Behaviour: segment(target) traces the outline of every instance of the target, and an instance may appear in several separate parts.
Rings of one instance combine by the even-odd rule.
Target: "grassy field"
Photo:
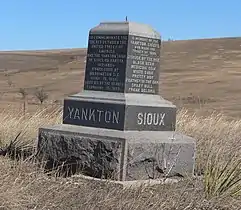
[[[195,178],[189,178],[174,184],[158,185],[147,187],[141,187],[134,189],[122,189],[121,186],[109,183],[102,183],[74,177],[68,178],[64,178],[46,175],[43,170],[30,161],[26,160],[17,162],[6,157],[2,157],[0,161],[1,166],[0,175],[0,209],[79,209],[124,209],[128,210],[141,209],[162,209],[166,210],[187,209],[215,209],[226,210],[231,209],[236,210],[241,209],[241,152],[240,154],[241,144],[240,138],[241,132],[241,121],[236,120],[228,121],[221,115],[211,115],[208,117],[198,117],[197,115],[188,113],[187,110],[181,109],[178,114],[178,130],[197,139],[197,160],[196,170],[202,172],[202,176]],[[57,114],[56,108],[47,108],[49,109],[40,110],[33,115],[23,116],[6,110],[0,114],[2,121],[0,125],[1,145],[9,145],[9,142],[15,138],[19,131],[23,131],[15,145],[15,149],[28,145],[32,146],[35,145],[38,128],[39,126],[61,123],[61,114]]]
[[[190,178],[182,181],[177,184],[152,186],[135,189],[123,189],[119,186],[108,183],[98,183],[77,178],[58,178],[44,174],[43,170],[28,160],[17,162],[1,155],[0,186],[0,209],[112,209],[167,209],[171,210],[178,209],[203,209],[237,210],[241,209],[241,119],[241,97],[240,72],[241,62],[241,38],[227,38],[226,39],[198,40],[164,42],[162,50],[162,58],[160,78],[160,95],[172,101],[179,107],[177,129],[182,132],[197,139],[197,158],[196,171],[201,172],[202,176],[197,178]],[[0,148],[4,148],[22,131],[18,141],[14,143],[14,148],[34,147],[39,126],[61,123],[61,100],[67,95],[81,91],[83,84],[86,49],[72,49],[64,50],[13,52],[0,52]],[[36,88],[43,88],[49,95],[48,100],[41,106],[34,95]],[[25,88],[27,92],[27,113],[24,117],[22,111],[23,101],[19,92],[19,88]]]

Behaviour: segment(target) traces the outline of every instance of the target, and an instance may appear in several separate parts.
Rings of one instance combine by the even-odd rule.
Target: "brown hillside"
[[[241,117],[241,38],[223,38],[219,39],[193,40],[166,42],[163,43],[160,79],[161,80],[160,93],[163,97],[173,101],[176,105],[188,107],[190,109],[202,107],[204,111],[213,111],[211,110],[223,111],[226,115],[234,117]],[[29,102],[28,109],[31,110],[36,108],[36,101],[31,93],[38,87],[44,87],[50,96],[48,103],[63,99],[63,97],[81,90],[83,86],[83,80],[84,74],[86,49],[70,49],[66,50],[28,51],[0,52],[0,107],[3,108],[10,104],[17,108],[21,106],[21,98],[18,92],[19,88],[25,88],[29,91],[28,102]]]

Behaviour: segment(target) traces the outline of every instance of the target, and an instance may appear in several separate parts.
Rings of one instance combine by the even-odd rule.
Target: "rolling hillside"
[[[201,107],[203,113],[215,110],[220,111],[231,117],[241,117],[241,38],[222,38],[218,39],[209,39],[180,41],[164,42],[162,49],[160,79],[161,83],[160,88],[160,95],[172,101],[179,107],[183,106],[195,110]],[[0,109],[10,105],[19,109],[21,105],[21,96],[18,92],[20,88],[25,88],[28,92],[29,110],[36,108],[36,101],[32,95],[36,88],[43,87],[48,92],[49,96],[48,103],[52,103],[70,94],[78,92],[82,89],[84,74],[86,49],[69,49],[65,50],[31,51],[0,52]]]

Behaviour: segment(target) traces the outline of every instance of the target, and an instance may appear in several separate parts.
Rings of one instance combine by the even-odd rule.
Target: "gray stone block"
[[[189,176],[194,174],[195,152],[195,144],[193,139],[187,136],[180,134],[176,134],[169,132],[163,132],[156,134],[153,132],[144,133],[140,132],[139,134],[135,133],[135,138],[129,137],[128,146],[128,151],[127,172],[126,177],[128,180],[145,179],[151,178],[152,179],[156,179],[164,177],[183,176],[181,177]],[[134,138],[139,140],[133,140]]]
[[[103,128],[119,130],[146,131],[171,131],[175,130],[176,120],[176,107],[170,102],[157,95],[135,94],[112,93],[92,91],[84,91],[80,93],[69,97],[65,99],[64,103],[63,124],[69,124]]]
[[[38,153],[38,158],[42,160],[50,160],[59,163],[60,165],[69,160],[76,160],[83,174],[98,178],[110,178],[116,180],[142,180],[159,178],[167,176],[180,176],[193,175],[194,171],[195,157],[195,141],[190,137],[175,132],[167,131],[122,131],[107,129],[101,129],[79,126],[65,124],[61,124],[39,129]]]

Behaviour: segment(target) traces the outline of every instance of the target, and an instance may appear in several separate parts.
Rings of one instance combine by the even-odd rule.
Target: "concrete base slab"
[[[59,165],[66,163],[72,164],[77,162],[79,170],[85,175],[94,177],[125,181],[157,179],[162,177],[185,176],[192,176],[194,172],[196,143],[194,139],[177,132],[171,131],[122,131],[107,129],[103,129],[63,124],[47,127],[39,128],[38,148],[38,158],[42,160],[47,160],[51,162],[55,162]]]
[[[124,181],[120,181],[95,178],[94,177],[86,176],[81,174],[79,175],[74,175],[71,177],[75,180],[86,180],[95,182],[100,183],[104,183],[109,184],[107,183],[114,184],[120,186],[124,189],[133,189],[141,187],[145,187],[158,185],[169,184],[174,184],[179,182],[180,180],[181,179],[165,178],[157,179],[153,180],[153,179],[146,180],[142,180]],[[76,183],[78,183],[77,181]]]

